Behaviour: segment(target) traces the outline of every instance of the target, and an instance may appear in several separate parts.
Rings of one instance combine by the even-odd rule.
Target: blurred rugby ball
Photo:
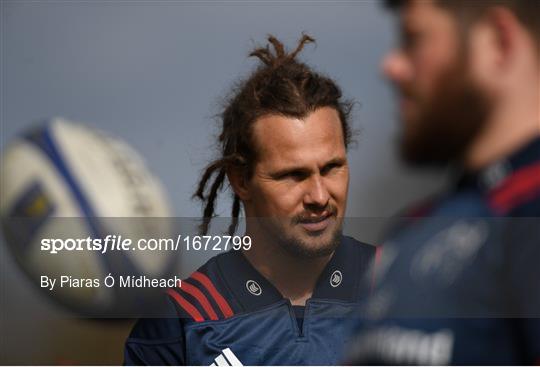
[[[120,251],[103,253],[92,251],[67,251],[51,254],[41,250],[41,238],[100,238],[110,234],[133,238],[167,237],[170,233],[168,218],[171,214],[166,193],[159,181],[148,169],[140,155],[126,143],[105,133],[82,124],[56,118],[23,132],[20,137],[10,142],[2,155],[0,169],[1,184],[0,191],[0,211],[4,236],[11,251],[18,263],[34,282],[39,282],[42,275],[51,277],[70,276],[74,279],[102,279],[109,274],[161,276],[171,268],[174,257],[170,253],[159,251]],[[126,301],[120,299],[117,288],[101,287],[56,287],[54,291],[47,291],[50,295],[76,311],[99,314],[109,310],[122,309]]]

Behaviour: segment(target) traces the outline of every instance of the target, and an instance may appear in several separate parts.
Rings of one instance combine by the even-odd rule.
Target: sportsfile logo
[[[231,348],[227,348],[223,350],[222,350],[221,354],[214,359],[214,363],[213,363],[209,366],[243,366],[243,365],[230,349]]]

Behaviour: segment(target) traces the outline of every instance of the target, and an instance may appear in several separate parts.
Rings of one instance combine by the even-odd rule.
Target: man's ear
[[[248,184],[248,179],[244,168],[236,166],[234,166],[227,169],[227,176],[232,188],[235,193],[240,199],[240,200],[245,202],[250,200],[250,192]]]
[[[515,53],[516,47],[518,47],[520,30],[520,22],[512,11],[502,6],[496,6],[488,10],[486,17],[493,31],[496,48],[498,52],[498,56],[497,59],[499,66],[505,67],[511,63]]]
[[[474,78],[477,82],[490,90],[495,90],[503,88],[507,83],[507,78],[515,64],[516,58],[516,52],[519,47],[519,24],[516,18],[512,12],[504,7],[500,6],[494,6],[486,11],[482,16],[481,20],[475,25],[470,34],[469,45],[470,70]]]

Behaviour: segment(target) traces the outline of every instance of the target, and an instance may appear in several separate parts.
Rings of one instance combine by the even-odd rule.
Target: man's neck
[[[269,281],[281,293],[283,297],[289,299],[293,305],[305,305],[305,303],[312,295],[318,279],[332,255],[311,259],[305,259],[297,257],[291,254],[276,243],[269,243],[268,236],[261,235],[254,231],[247,230],[245,235],[249,235],[252,239],[253,247],[249,250],[244,252],[244,254],[253,267]]]
[[[484,130],[472,145],[466,154],[464,162],[465,166],[468,170],[476,170],[481,169],[489,165],[510,155],[535,138],[540,136],[540,112],[538,108],[538,103],[528,103],[528,105],[523,105],[516,108],[503,108],[495,112]]]

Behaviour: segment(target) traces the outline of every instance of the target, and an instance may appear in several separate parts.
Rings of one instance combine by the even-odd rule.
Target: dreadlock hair
[[[304,118],[312,112],[321,107],[332,107],[339,113],[346,148],[351,140],[351,128],[348,120],[352,107],[351,101],[341,101],[342,93],[337,84],[331,79],[314,71],[307,65],[298,61],[296,57],[302,50],[306,44],[316,42],[309,35],[303,34],[295,50],[287,54],[283,44],[272,35],[268,35],[269,46],[255,48],[248,56],[258,58],[262,64],[246,79],[240,82],[233,90],[219,116],[222,126],[218,141],[221,156],[206,166],[193,197],[198,198],[204,205],[202,222],[199,229],[202,234],[207,234],[210,223],[215,214],[215,203],[219,192],[223,187],[228,170],[232,168],[240,168],[247,179],[251,178],[258,155],[258,150],[253,141],[252,126],[261,116],[278,115],[295,118]],[[227,232],[232,235],[236,230],[241,207],[240,198],[234,193],[231,216],[232,220]]]

